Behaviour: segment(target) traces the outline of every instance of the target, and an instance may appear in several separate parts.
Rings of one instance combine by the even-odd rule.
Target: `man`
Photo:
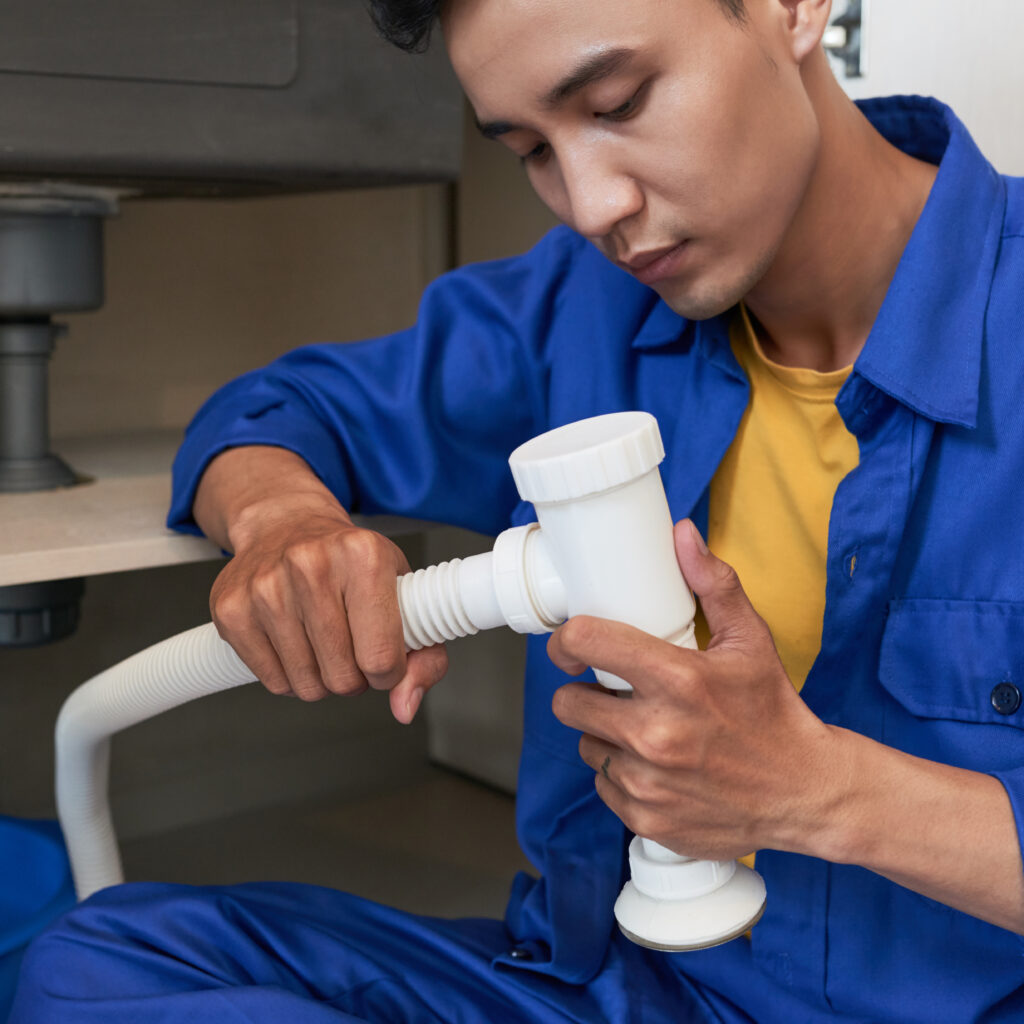
[[[236,553],[211,595],[217,625],[269,689],[310,699],[383,687],[404,722],[444,672],[442,650],[403,654],[393,578],[407,567],[390,543],[351,524],[344,509],[408,513],[496,531],[531,514],[517,503],[503,462],[514,444],[561,422],[622,408],[649,408],[660,420],[669,455],[663,467],[681,568],[703,606],[707,650],[688,652],[616,623],[577,618],[531,648],[519,804],[520,840],[542,877],[517,879],[505,922],[424,922],[334,893],[286,885],[196,891],[131,885],[97,896],[32,948],[12,1020],[565,1021],[1012,1021],[1024,1016],[1024,883],[1019,840],[1024,823],[1024,543],[1024,422],[1018,300],[1024,267],[1024,193],[992,171],[951,113],[930,100],[902,99],[853,106],[832,78],[820,45],[830,8],[827,0],[456,0],[438,5],[380,1],[377,18],[397,40],[414,49],[439,12],[446,47],[483,131],[518,154],[537,192],[566,224],[524,258],[455,272],[427,291],[417,328],[370,344],[301,350],[225,388],[198,415],[178,459],[172,524],[201,530]],[[767,912],[750,936],[700,953],[669,954],[634,946],[615,930],[610,908],[622,880],[625,829],[700,858],[755,854],[769,891]],[[631,702],[565,679],[592,665],[633,682]]]

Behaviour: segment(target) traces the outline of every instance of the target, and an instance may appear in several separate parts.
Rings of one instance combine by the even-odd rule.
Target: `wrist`
[[[226,528],[230,549],[237,554],[258,541],[269,532],[280,530],[293,530],[298,522],[308,523],[312,519],[328,519],[342,526],[351,525],[351,520],[346,511],[329,492],[322,493],[317,489],[297,490],[285,487],[278,493],[256,496],[235,508]]]
[[[342,524],[352,524],[346,511],[304,460],[290,451],[275,447],[247,446],[227,450],[212,460],[201,478],[193,506],[193,515],[203,532],[222,546],[236,553],[266,531],[312,515],[327,516]]]
[[[831,783],[823,809],[822,826],[815,838],[813,855],[834,863],[857,863],[860,848],[865,841],[872,821],[872,800],[868,791],[872,776],[864,746],[872,742],[861,735],[839,727],[829,727],[833,742],[833,754],[830,767]]]
[[[818,757],[808,765],[804,774],[806,785],[793,813],[787,816],[783,832],[775,844],[776,848],[837,863],[855,863],[857,846],[865,840],[865,826],[871,823],[870,800],[865,791],[867,765],[861,743],[866,738],[841,727],[822,724],[825,731]]]
[[[827,754],[827,766],[823,774],[828,783],[820,788],[817,807],[818,823],[810,831],[805,849],[799,851],[834,863],[862,865],[877,870],[885,858],[882,851],[892,845],[901,828],[908,826],[911,809],[906,801],[906,794],[914,789],[914,768],[924,763],[853,731],[835,726],[828,726],[830,738]]]

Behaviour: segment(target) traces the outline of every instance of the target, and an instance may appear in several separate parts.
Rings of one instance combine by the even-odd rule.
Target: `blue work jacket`
[[[907,97],[865,102],[861,107],[882,134],[906,151],[941,166],[936,181],[869,337],[835,404],[859,444],[859,464],[838,487],[830,519],[823,641],[801,696],[819,717],[920,757],[993,774],[1008,791],[1019,831],[1024,828],[1024,377],[1024,184],[997,175],[950,110],[931,100]],[[300,454],[348,508],[365,513],[393,513],[457,524],[491,534],[533,517],[518,498],[505,460],[514,447],[532,436],[572,420],[617,410],[644,409],[658,418],[668,454],[661,469],[673,515],[706,527],[709,484],[748,403],[748,383],[728,347],[728,316],[688,323],[574,232],[561,227],[522,257],[458,269],[428,287],[414,328],[374,341],[304,347],[224,387],[197,413],[175,464],[171,527],[195,531],[190,507],[202,468],[223,448],[246,444],[277,444]],[[909,891],[861,868],[764,850],[757,857],[768,888],[767,912],[751,937],[699,953],[665,954],[666,969],[723,1020],[951,1022],[1024,1020],[1024,939]],[[577,757],[578,735],[552,717],[551,696],[567,679],[548,661],[542,637],[530,641],[518,807],[519,841],[540,875],[515,880],[507,914],[509,929],[534,955],[507,966],[583,983],[600,970],[614,924],[612,906],[624,878],[625,829],[595,795],[592,772]],[[944,827],[960,827],[951,807]]]

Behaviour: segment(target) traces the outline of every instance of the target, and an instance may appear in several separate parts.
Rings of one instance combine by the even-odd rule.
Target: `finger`
[[[319,700],[328,694],[320,676],[319,669],[303,624],[299,620],[296,596],[286,574],[274,571],[253,575],[247,586],[227,588],[217,599],[218,608],[229,621],[243,621],[250,631],[254,630],[265,636],[272,648],[286,677],[290,691],[305,701]]]
[[[585,733],[581,736],[579,744],[579,753],[582,760],[596,773],[601,774],[610,781],[615,781],[611,776],[612,761],[620,758],[623,752],[619,747],[593,735]]]
[[[636,763],[629,753],[592,736],[584,735],[580,742],[580,753],[582,758],[595,772],[595,787],[601,800],[629,827],[635,829],[631,822],[637,821],[643,807],[642,792],[636,785]]]
[[[595,788],[601,800],[629,829],[639,835],[651,836],[656,825],[660,826],[664,819],[664,812],[660,800],[660,787],[653,785],[628,752],[603,746],[595,771]],[[652,803],[651,796],[658,793],[659,800]],[[588,751],[588,764],[592,752]]]
[[[712,638],[722,639],[749,634],[751,630],[764,629],[763,622],[751,604],[735,571],[726,563],[710,552],[692,520],[685,519],[676,524],[674,536],[677,559],[684,577],[699,599]]]
[[[406,674],[406,653],[397,592],[397,577],[408,570],[408,564],[398,549],[367,531],[362,531],[368,536],[358,538],[358,545],[353,551],[350,543],[346,548],[346,574],[350,581],[343,594],[356,663],[370,687],[380,690],[390,689],[396,686]]]
[[[585,683],[569,683],[559,688],[552,697],[552,709],[555,715],[564,725],[595,737],[618,748],[626,745],[626,734],[631,709],[628,700],[619,699],[599,687]]]
[[[635,805],[624,790],[602,772],[598,771],[595,775],[595,788],[601,801],[632,831],[638,833],[640,828],[635,822]]]
[[[266,689],[277,695],[292,694],[291,686],[278,656],[265,632],[253,618],[250,601],[243,591],[232,587],[230,580],[226,578],[230,569],[230,563],[228,569],[222,572],[211,591],[210,608],[211,616],[220,637],[229,644],[239,657]]]
[[[337,594],[325,589],[318,593],[310,593],[304,602],[300,615],[318,667],[321,680],[329,692],[344,696],[353,696],[365,691],[368,686],[367,680],[357,665],[350,632],[343,606]]]
[[[311,702],[323,699],[329,692],[323,681],[313,649],[302,623],[296,618],[287,617],[277,621],[271,626],[263,625],[269,640],[286,675],[290,690],[302,700]]]
[[[680,648],[626,624],[588,616],[575,616],[554,632],[547,645],[549,657],[559,667],[571,674],[578,674],[582,665],[609,672],[624,679],[641,692],[660,692],[670,685],[673,691],[684,685],[697,669],[693,659],[695,652]]]
[[[444,676],[448,667],[448,656],[443,644],[408,653],[406,676],[389,692],[389,700],[392,712],[397,721],[403,724],[410,724],[414,718],[426,693]]]
[[[220,635],[232,648],[245,665],[268,691],[278,696],[293,695],[288,678],[273,647],[263,632],[255,629],[245,634],[235,632],[229,635],[218,623],[217,627]]]

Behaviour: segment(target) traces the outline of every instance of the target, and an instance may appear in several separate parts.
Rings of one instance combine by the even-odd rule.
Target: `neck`
[[[882,138],[840,89],[821,50],[804,66],[805,83],[818,114],[822,134],[818,160],[805,197],[769,270],[747,296],[745,302],[759,324],[759,338],[768,356],[779,363],[828,371],[852,364],[867,338],[906,245],[925,204],[938,169],[906,155]]]

